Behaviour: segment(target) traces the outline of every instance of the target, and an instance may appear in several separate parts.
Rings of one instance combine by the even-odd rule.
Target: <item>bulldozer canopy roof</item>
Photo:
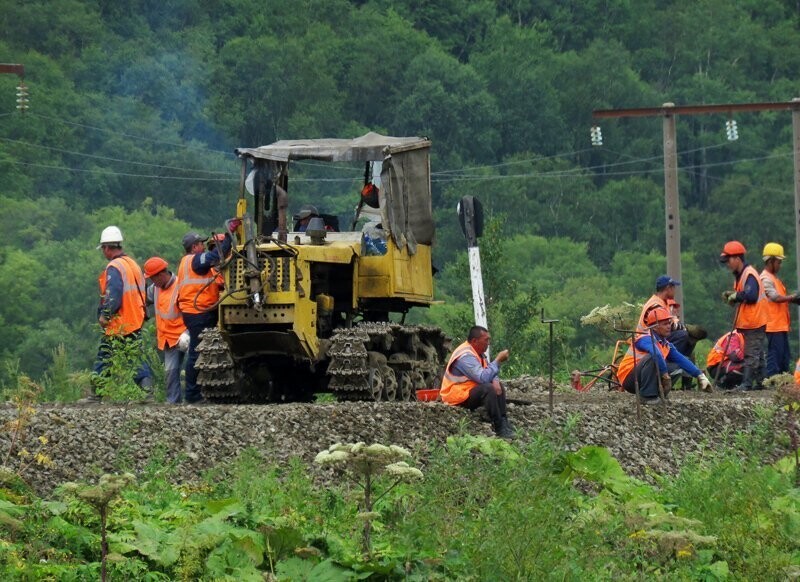
[[[334,162],[382,160],[387,154],[430,147],[431,143],[426,137],[393,137],[371,132],[354,139],[327,139],[282,140],[269,145],[253,148],[239,148],[234,151],[240,157],[247,157],[286,162],[291,159],[314,159]]]

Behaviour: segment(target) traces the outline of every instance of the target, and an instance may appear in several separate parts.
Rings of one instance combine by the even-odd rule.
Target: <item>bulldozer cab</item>
[[[248,210],[254,215],[256,235],[270,236],[274,233],[285,242],[286,236],[293,228],[292,220],[285,213],[290,193],[290,162],[296,160],[312,160],[331,163],[354,162],[380,165],[380,187],[377,193],[377,208],[373,207],[375,191],[362,192],[352,221],[342,226],[352,231],[358,218],[371,215],[374,222],[378,222],[397,248],[414,254],[418,244],[431,245],[435,236],[431,200],[429,152],[431,143],[427,138],[383,136],[374,132],[354,139],[284,140],[256,148],[238,148],[235,153],[243,160],[240,200],[244,200],[246,191],[252,194],[254,208]],[[365,172],[365,189],[371,182],[371,172]],[[329,227],[335,217],[328,216],[326,223]]]

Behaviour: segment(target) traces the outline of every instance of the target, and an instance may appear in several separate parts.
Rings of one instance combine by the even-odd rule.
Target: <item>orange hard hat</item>
[[[726,243],[723,248],[722,252],[720,256],[721,259],[726,259],[731,256],[744,255],[746,254],[746,249],[742,243],[734,240]]]
[[[150,278],[155,275],[167,269],[169,264],[163,258],[157,257],[153,257],[144,262],[144,273],[145,277]]]
[[[655,325],[657,323],[666,320],[671,320],[672,316],[668,310],[662,306],[658,306],[647,313],[645,321],[646,325],[649,326]]]

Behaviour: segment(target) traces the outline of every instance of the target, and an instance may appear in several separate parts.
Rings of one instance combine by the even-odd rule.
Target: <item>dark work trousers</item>
[[[472,388],[467,399],[458,405],[473,411],[483,405],[492,423],[494,429],[497,431],[506,415],[506,401],[505,388],[500,395],[496,394],[494,387],[491,383],[483,383]]]
[[[745,344],[744,349],[744,359],[743,376],[741,388],[745,389],[749,389],[753,387],[761,387],[764,375],[764,347],[766,336],[766,326],[762,326],[754,329],[736,329],[743,335]]]
[[[637,358],[636,365],[628,375],[623,383],[624,390],[635,395],[635,380],[638,376],[639,388],[639,393],[641,398],[655,398],[659,397],[659,375],[658,367],[649,353],[641,358]]]
[[[716,384],[721,388],[726,389],[731,389],[740,384],[742,380],[741,366],[731,366],[727,367],[728,371],[724,368],[719,372],[719,376],[717,377],[717,371],[720,365],[718,364],[708,367],[707,372],[710,379],[718,378]]]
[[[790,371],[790,353],[788,332],[766,332],[767,342],[767,347],[766,370],[765,377],[767,378],[782,373],[786,373]]]
[[[205,313],[193,314],[182,313],[184,323],[190,335],[190,342],[187,357],[185,383],[185,400],[188,404],[202,400],[202,395],[200,390],[197,385],[197,371],[194,367],[198,357],[196,349],[200,341],[200,334],[207,328],[216,326],[218,321],[218,312],[214,310]]]
[[[106,370],[111,364],[111,360],[116,349],[125,349],[127,352],[130,345],[130,353],[141,355],[134,378],[135,383],[141,387],[142,381],[146,378],[151,378],[150,385],[152,388],[152,380],[153,374],[151,368],[144,358],[144,352],[141,345],[140,330],[124,336],[110,336],[104,335],[99,347],[95,363],[92,370],[92,376],[102,376]],[[92,381],[92,393],[96,395],[96,385]]]
[[[692,355],[694,348],[694,343],[690,341],[691,339],[686,329],[676,329],[666,338],[680,353],[689,359],[692,359]],[[678,375],[678,371],[680,367],[677,363],[667,362],[667,368],[670,375]],[[685,388],[690,380],[687,376],[681,386]],[[681,370],[679,377],[683,375]]]

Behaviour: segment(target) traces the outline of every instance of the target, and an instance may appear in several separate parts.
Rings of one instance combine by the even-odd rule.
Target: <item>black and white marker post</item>
[[[467,241],[473,299],[473,303],[475,324],[488,329],[487,314],[483,287],[480,256],[478,244],[478,239],[483,233],[483,214],[482,207],[478,199],[472,196],[465,196],[459,202],[457,208],[460,225]],[[489,350],[487,347],[486,356],[490,360]]]

